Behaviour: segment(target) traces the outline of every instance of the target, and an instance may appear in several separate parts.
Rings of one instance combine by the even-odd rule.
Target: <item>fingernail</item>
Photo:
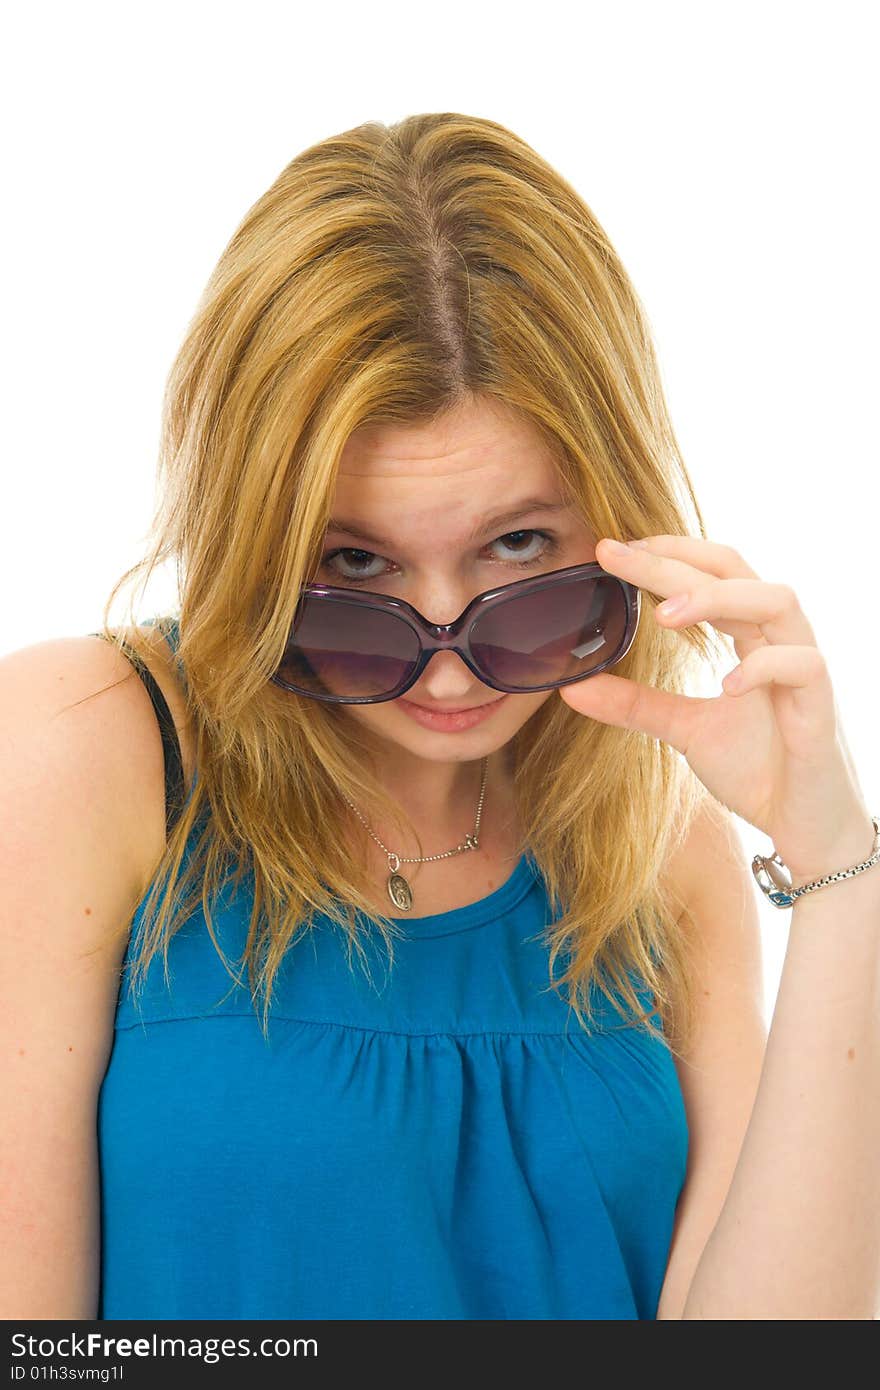
[[[688,600],[688,595],[679,595],[670,598],[658,605],[657,610],[662,616],[672,616],[680,612],[686,607]]]
[[[645,539],[636,539],[628,542],[629,548],[648,548],[648,541]]]
[[[628,554],[628,546],[610,538],[606,538],[604,543],[607,549],[616,554]]]

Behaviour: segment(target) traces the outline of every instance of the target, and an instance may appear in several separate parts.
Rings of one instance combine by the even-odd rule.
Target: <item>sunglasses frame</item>
[[[441,625],[431,623],[406,600],[362,590],[322,584],[310,584],[302,588],[300,602],[307,598],[330,602],[353,602],[368,609],[389,612],[406,623],[419,639],[421,651],[413,672],[390,693],[377,696],[340,696],[303,690],[283,680],[276,672],[269,678],[273,683],[291,692],[330,703],[347,704],[366,704],[381,703],[398,698],[415,684],[432,656],[439,651],[454,651],[482,683],[505,693],[523,694],[552,689],[591,677],[620,661],[629,651],[638,629],[641,607],[641,594],[638,587],[605,570],[596,560],[566,567],[499,586],[475,596],[454,622]],[[470,635],[475,620],[508,600],[563,584],[574,578],[595,579],[599,576],[622,589],[626,613],[624,632],[617,650],[593,670],[527,689],[506,685],[486,676],[471,650]]]

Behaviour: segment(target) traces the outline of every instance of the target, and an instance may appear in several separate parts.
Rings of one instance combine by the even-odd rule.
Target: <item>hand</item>
[[[596,559],[603,568],[640,588],[669,597],[685,596],[685,607],[668,619],[655,607],[651,619],[676,628],[705,620],[732,637],[740,664],[725,677],[718,698],[691,697],[660,691],[607,672],[559,688],[559,696],[576,711],[605,723],[640,731],[677,748],[714,798],[767,835],[791,874],[793,887],[859,862],[871,853],[875,834],[842,731],[829,674],[809,623],[791,587],[762,581],[733,547],[689,536],[660,535],[647,538],[646,546],[616,553],[608,539],[599,540]]]

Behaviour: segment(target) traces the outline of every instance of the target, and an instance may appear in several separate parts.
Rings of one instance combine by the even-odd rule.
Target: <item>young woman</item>
[[[2,1313],[8,1318],[477,1318],[871,1317],[878,1259],[877,1124],[864,1100],[877,1084],[878,842],[837,722],[828,673],[791,588],[760,580],[733,544],[708,539],[667,413],[644,314],[619,259],[584,201],[523,142],[497,123],[445,112],[347,131],[299,154],[248,214],[220,258],[171,373],[164,417],[162,506],[145,570],[174,555],[182,594],[177,616],[109,629],[81,639],[37,643],[0,662],[4,1037]],[[799,887],[774,1025],[765,1037],[756,892],[730,813],[769,836],[790,877],[765,864],[778,903]],[[683,693],[699,665],[726,652],[720,633],[733,638],[739,679],[708,699]]]

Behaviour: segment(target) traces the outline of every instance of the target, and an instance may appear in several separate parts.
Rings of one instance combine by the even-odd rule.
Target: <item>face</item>
[[[352,433],[343,451],[321,563],[312,581],[391,595],[406,600],[431,622],[451,623],[476,595],[506,583],[595,559],[595,539],[563,499],[554,463],[528,425],[507,414],[499,404],[481,402],[459,407],[431,425],[365,427]],[[503,747],[555,690],[505,695],[477,679],[455,652],[436,652],[406,696],[373,705],[337,706],[363,727],[369,746],[401,755],[448,763],[479,759]],[[448,713],[467,710],[467,717]]]

